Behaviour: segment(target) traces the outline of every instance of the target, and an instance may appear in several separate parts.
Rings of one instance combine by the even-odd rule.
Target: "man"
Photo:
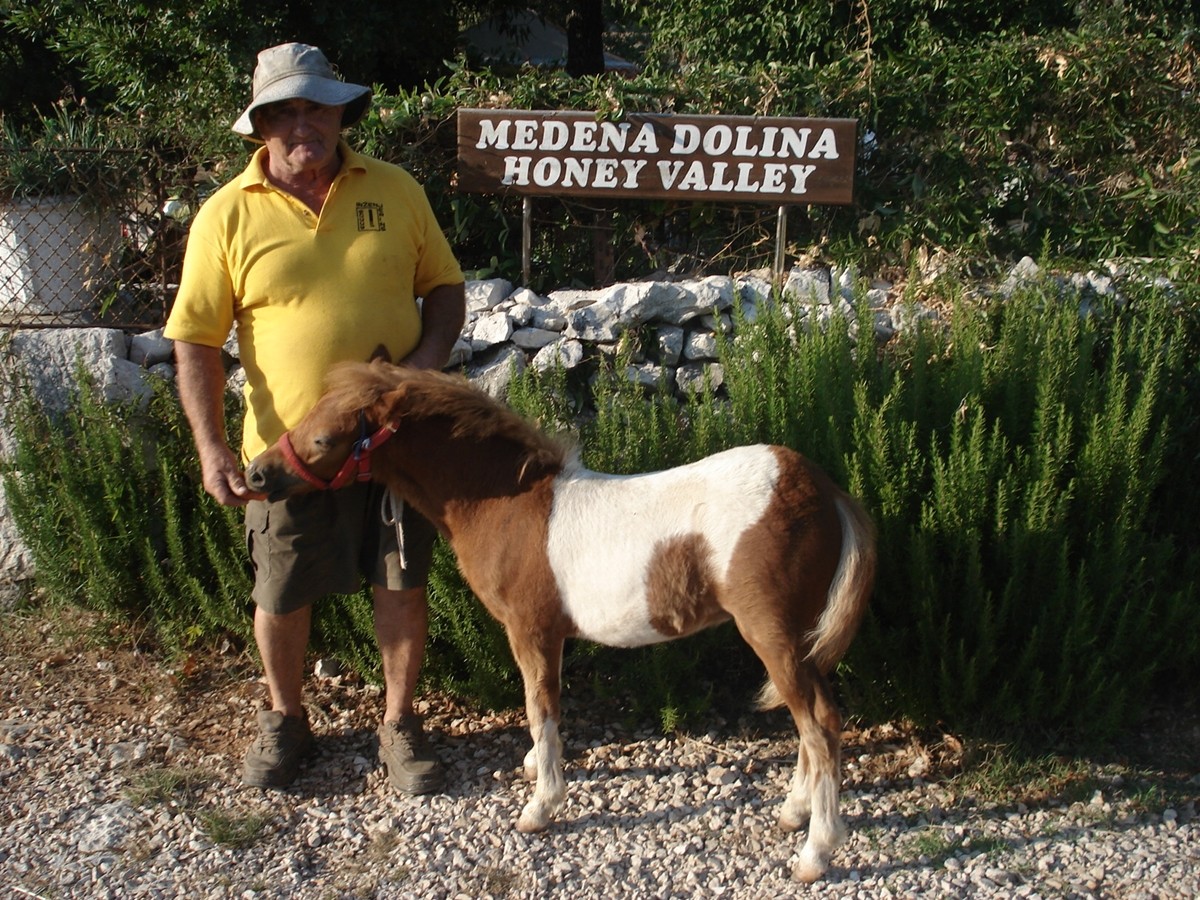
[[[351,151],[339,133],[362,118],[372,97],[369,88],[341,81],[319,48],[291,42],[259,53],[251,102],[232,128],[261,145],[242,174],[203,203],[190,230],[180,287],[164,334],[175,341],[180,396],[197,445],[205,490],[224,505],[246,505],[247,544],[255,573],[255,633],[270,696],[270,708],[258,712],[258,734],[244,758],[243,781],[276,788],[292,783],[312,740],[301,697],[313,602],[330,593],[355,593],[365,577],[372,583],[376,632],[385,678],[385,711],[379,731],[380,755],[392,786],[409,793],[435,792],[442,784],[442,770],[427,745],[412,701],[427,635],[426,583],[434,536],[430,524],[406,509],[400,548],[396,528],[382,526],[381,489],[369,483],[270,503],[247,488],[242,466],[296,423],[321,395],[326,370],[340,360],[366,360],[382,349],[392,360],[416,367],[443,368],[464,321],[464,277],[421,188],[406,171]],[[240,460],[227,443],[223,419],[224,374],[220,350],[234,324],[246,377],[246,410]]]

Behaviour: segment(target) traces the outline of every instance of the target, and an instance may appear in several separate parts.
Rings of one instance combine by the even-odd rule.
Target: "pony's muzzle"
[[[267,495],[267,499],[273,503],[305,488],[305,481],[292,473],[279,461],[273,461],[263,458],[268,455],[264,453],[252,460],[246,468],[244,475],[248,487],[253,491]]]

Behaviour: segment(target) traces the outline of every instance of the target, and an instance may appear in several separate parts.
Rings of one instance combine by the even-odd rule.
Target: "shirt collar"
[[[260,146],[255,151],[239,179],[239,186],[243,189],[273,189],[265,174],[263,166],[267,153],[266,146]],[[351,171],[366,171],[365,157],[350,148],[344,139],[339,139],[339,148],[342,164],[335,178],[335,182],[343,178]]]

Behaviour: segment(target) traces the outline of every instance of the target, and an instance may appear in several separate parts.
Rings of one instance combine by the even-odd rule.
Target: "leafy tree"
[[[6,115],[36,106],[43,110],[65,93],[84,92],[159,139],[161,146],[209,150],[237,145],[228,127],[248,96],[250,77],[258,50],[293,39],[318,45],[349,79],[394,90],[415,88],[437,77],[454,54],[460,17],[505,7],[506,2],[427,4],[416,8],[389,4],[350,5],[332,0],[310,0],[301,3],[278,0],[210,0],[182,5],[172,0],[16,0],[0,17],[0,82]]]
[[[651,36],[651,59],[669,67],[698,68],[709,64],[788,63],[807,61],[812,65],[826,65],[854,52],[887,53],[902,52],[941,41],[958,42],[990,33],[1042,33],[1051,29],[1084,27],[1094,23],[1124,22],[1128,14],[1123,0],[969,0],[957,3],[932,3],[916,0],[715,0],[701,4],[685,0],[623,0],[618,5],[638,17]],[[1136,5],[1140,16],[1163,29],[1196,21],[1192,0],[1153,0]]]
[[[0,19],[0,107],[6,121],[15,126],[34,118],[36,111],[49,109],[56,101],[69,96],[78,97],[84,91],[81,73],[42,43],[18,33]]]
[[[47,2],[17,1],[5,20],[8,31],[48,50],[55,58],[53,65],[74,67],[80,74],[84,88],[98,97],[118,119],[123,117],[157,138],[160,145],[192,148],[208,144],[214,135],[224,135],[228,128],[214,128],[216,116],[233,117],[234,99],[245,93],[247,48],[262,28],[243,8],[242,0],[212,0],[185,8],[166,0],[107,0],[101,3],[82,0],[51,0]]]

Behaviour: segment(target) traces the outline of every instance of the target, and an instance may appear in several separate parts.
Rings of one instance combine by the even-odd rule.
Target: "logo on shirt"
[[[377,231],[381,232],[386,230],[384,219],[383,205],[379,203],[359,202],[356,206],[357,227],[358,231]]]

